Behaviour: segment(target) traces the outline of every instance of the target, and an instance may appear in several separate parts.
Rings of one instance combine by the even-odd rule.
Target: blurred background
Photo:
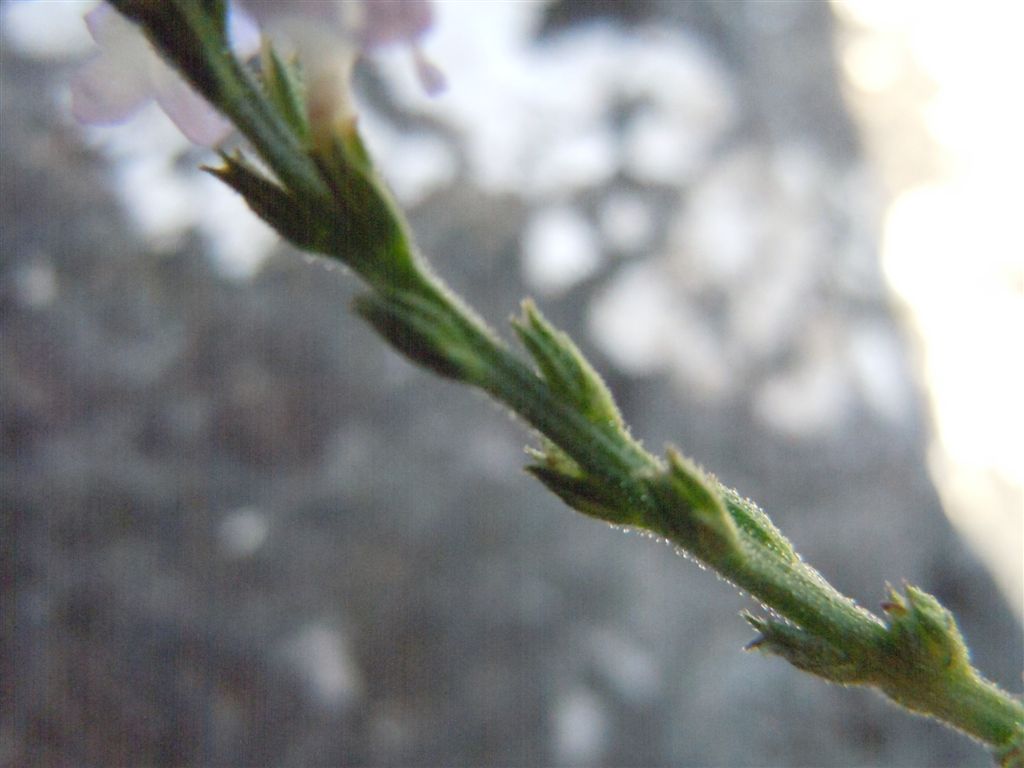
[[[985,766],[990,758],[966,739],[895,709],[870,691],[838,689],[741,648],[753,635],[737,614],[751,603],[665,546],[573,514],[519,471],[528,434],[482,397],[431,377],[390,352],[346,310],[358,286],[341,270],[291,251],[196,166],[212,156],[189,146],[155,108],[122,126],[86,130],[69,120],[67,80],[93,47],[80,19],[89,2],[0,3],[0,270],[0,449],[0,763],[7,765],[232,765]],[[980,669],[1012,691],[1021,690],[1024,492],[1024,357],[1024,245],[1019,224],[1022,119],[1010,108],[1020,67],[1020,12],[1010,4],[735,2],[652,0],[517,2],[441,1],[426,51],[448,75],[449,90],[434,100],[418,92],[408,51],[387,51],[358,68],[360,125],[437,270],[498,328],[527,293],[576,338],[612,387],[635,434],[655,451],[671,441],[763,507],[835,586],[874,610],[888,581],[918,583],[954,610]]]

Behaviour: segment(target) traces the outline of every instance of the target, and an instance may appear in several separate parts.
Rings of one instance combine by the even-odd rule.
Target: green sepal
[[[745,612],[741,616],[760,634],[745,646],[745,650],[757,650],[781,657],[797,668],[832,682],[843,684],[855,684],[864,682],[866,678],[857,665],[846,653],[825,639],[812,634],[789,622],[768,618],[761,618]]]
[[[374,284],[386,284],[388,275],[395,284],[412,272],[412,261],[408,241],[396,222],[389,218],[390,209],[371,195],[360,200],[360,207],[367,208],[371,202],[379,202],[374,208],[375,215],[362,217],[342,206],[345,201],[337,201],[339,208],[333,215],[326,215],[323,201],[309,201],[287,190],[237,155],[222,155],[222,167],[203,167],[210,173],[239,193],[255,213],[298,249],[322,254],[336,259],[356,270]]]
[[[393,292],[395,287],[406,288],[422,285],[421,274],[415,262],[409,235],[386,197],[359,172],[349,174],[345,188],[337,191],[335,199],[327,204],[321,200],[311,201],[291,193],[237,156],[222,155],[223,167],[205,169],[242,195],[251,209],[296,247],[334,258],[355,270],[372,285]]]
[[[940,604],[935,597],[909,584],[904,587],[905,598],[888,585],[888,599],[881,604],[888,621],[888,642],[896,659],[906,668],[915,670],[919,673],[926,669],[942,674],[965,674],[971,671],[968,650],[951,612]]]
[[[526,447],[525,452],[539,463],[548,468],[567,475],[581,476],[583,471],[579,464],[560,447],[555,442],[540,434],[541,448]]]
[[[220,31],[227,37],[227,12],[228,8],[226,0],[198,0],[208,17],[215,19],[220,26]]]
[[[241,155],[221,155],[223,163],[221,167],[204,166],[203,170],[216,177],[241,195],[251,210],[278,232],[281,236],[301,250],[314,250],[319,240],[317,236],[318,228],[313,212],[302,204],[300,200],[246,162]]]
[[[726,511],[722,498],[716,489],[711,486],[713,482],[700,467],[683,455],[674,446],[669,446],[666,452],[669,462],[669,480],[675,493],[690,509],[692,514],[704,524],[717,529],[725,537],[736,539],[735,525]]]
[[[311,148],[310,155],[331,192],[333,212],[323,223],[317,243],[311,248],[346,263],[382,294],[422,286],[423,267],[415,255],[410,231],[383,181],[375,171],[354,124],[331,138],[325,145]]]
[[[291,127],[300,143],[306,144],[309,137],[309,127],[302,85],[295,70],[294,64],[282,61],[268,39],[264,38],[262,42],[260,57],[262,80],[267,98],[285,122]]]
[[[354,171],[373,181],[379,191],[383,191],[383,184],[378,176],[372,159],[358,130],[357,120],[353,120],[347,124],[340,126],[313,149],[313,154],[325,175],[336,187],[344,186],[346,180]]]
[[[535,361],[541,374],[555,394],[586,416],[593,423],[619,430],[623,429],[623,420],[610,392],[598,374],[586,360],[566,333],[557,330],[546,321],[532,301],[528,299],[522,302],[522,316],[511,320],[514,329],[521,341]]]
[[[535,477],[570,507],[586,515],[617,525],[639,525],[642,519],[635,511],[628,497],[602,481],[585,476],[568,474],[543,464],[532,464],[525,467],[526,471]]]
[[[735,523],[736,527],[789,563],[796,564],[801,562],[791,543],[772,522],[768,516],[751,500],[743,498],[732,489],[719,485],[718,489],[728,512]]]
[[[584,514],[618,525],[634,526],[642,524],[642,514],[637,511],[638,507],[626,493],[610,482],[588,474],[566,453],[554,443],[542,436],[542,449],[527,448],[527,453],[537,462],[524,468],[572,508]]]
[[[1024,768],[1024,710],[1020,702],[983,677],[970,665],[969,652],[952,615],[935,597],[911,585],[905,585],[902,596],[889,585],[887,599],[881,606],[886,615],[886,631],[880,641],[882,653],[879,669],[874,670],[872,682],[895,701],[910,710],[939,717],[968,733],[996,747],[995,758],[1003,765]]]
[[[647,480],[657,501],[654,520],[648,521],[653,529],[690,550],[695,556],[712,563],[720,559],[743,556],[736,525],[729,513],[717,488],[718,483],[672,446],[667,449],[668,467]]]
[[[488,371],[473,347],[473,334],[457,321],[447,307],[416,294],[402,294],[384,295],[371,293],[355,298],[353,305],[354,311],[368,323],[401,353],[417,363],[444,377],[479,384]]]

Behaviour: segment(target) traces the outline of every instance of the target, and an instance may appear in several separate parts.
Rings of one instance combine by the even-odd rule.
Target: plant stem
[[[229,161],[216,175],[244,195],[253,209],[293,243],[348,263],[373,289],[355,307],[400,352],[440,374],[480,388],[513,411],[546,439],[535,473],[548,487],[581,512],[618,524],[636,525],[660,536],[712,568],[775,615],[768,618],[747,617],[760,634],[749,646],[780,655],[795,666],[832,682],[874,686],[905,708],[936,718],[992,747],[1004,767],[1024,765],[1024,705],[981,676],[973,667],[952,615],[928,594],[907,585],[905,598],[891,590],[884,621],[837,591],[795,553],[791,545],[760,509],[670,451],[668,463],[648,452],[629,435],[603,383],[568,338],[551,328],[530,305],[515,325],[537,368],[524,363],[435,276],[413,247],[406,222],[377,177],[353,127],[328,149],[307,147],[227,49],[222,4],[215,0],[112,0],[117,8],[142,25],[155,45],[199,91],[234,121],[277,177],[269,181],[239,161]]]
[[[691,552],[718,571],[721,576],[794,624],[837,645],[862,679],[849,681],[876,685],[893,700],[917,712],[931,716],[993,747],[1009,744],[1024,733],[1024,705],[975,672],[954,676],[934,691],[929,685],[922,696],[913,681],[894,685],[885,671],[892,665],[887,646],[888,627],[882,620],[837,591],[815,570],[796,557],[785,557],[744,528],[739,529],[743,557],[710,558]],[[475,348],[487,371],[478,386],[513,411],[588,470],[601,476],[610,484],[629,487],[627,494],[640,506],[651,508],[653,501],[637,481],[638,476],[662,469],[662,462],[634,442],[617,440],[554,397],[549,386],[472,317],[463,313],[457,302],[444,302],[452,320],[472,333]],[[432,275],[421,276],[431,295],[445,297],[449,291]],[[655,530],[677,546],[688,549],[689,542],[677,540],[668,529]],[[724,488],[738,506],[753,506]]]

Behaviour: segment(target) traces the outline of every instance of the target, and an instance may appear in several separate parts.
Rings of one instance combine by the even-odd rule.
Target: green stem
[[[477,386],[512,410],[556,447],[545,470],[554,490],[583,511],[613,522],[628,521],[656,533],[703,562],[786,620],[749,618],[761,634],[751,645],[781,655],[797,667],[837,683],[872,685],[904,707],[938,719],[993,747],[1004,766],[1022,766],[1024,746],[1024,705],[974,671],[952,616],[928,594],[907,586],[907,601],[892,593],[885,622],[836,590],[794,552],[791,545],[757,507],[671,455],[668,465],[631,439],[609,397],[601,400],[604,386],[568,340],[545,326],[518,327],[529,338],[540,372],[523,362],[437,279],[412,247],[404,219],[375,176],[356,134],[343,136],[330,156],[314,154],[301,141],[227,49],[223,27],[223,6],[216,0],[112,0],[119,10],[143,25],[151,40],[213,104],[230,117],[277,176],[280,188],[236,163],[217,174],[246,196],[253,208],[288,238],[350,264],[374,291],[358,309],[401,352],[441,374]]]
[[[610,424],[596,424],[558,397],[547,382],[508,350],[486,326],[463,307],[437,277],[418,269],[418,276],[402,287],[435,306],[441,318],[437,324],[458,328],[462,344],[473,351],[473,374],[463,380],[486,391],[562,450],[590,474],[621,491],[633,506],[641,510],[647,527],[717,570],[723,577],[811,635],[824,641],[841,659],[830,668],[817,668],[788,656],[797,666],[838,682],[873,685],[907,708],[943,721],[997,749],[1005,749],[1024,733],[1024,706],[970,668],[964,674],[940,676],[938,687],[927,681],[935,676],[930,666],[921,674],[895,675],[899,648],[892,648],[890,626],[833,588],[820,574],[772,537],[781,537],[769,522],[757,522],[764,514],[720,485],[719,489],[729,500],[729,509],[739,524],[740,555],[696,548],[692,539],[678,537],[671,525],[662,524],[662,513],[643,479],[664,469],[663,463]]]
[[[840,648],[851,671],[848,682],[871,684],[908,709],[936,718],[994,748],[1005,748],[1024,734],[1024,705],[972,670],[940,677],[936,685],[920,683],[931,673],[913,670],[910,675],[893,676],[890,671],[895,664],[888,640],[889,630],[883,621],[831,586],[819,573],[795,556],[787,557],[746,528],[738,529],[743,557],[720,557],[690,549],[691,542],[677,539],[669,529],[650,527],[717,570],[720,575],[796,625]],[[662,469],[662,462],[631,440],[616,439],[615,433],[590,422],[555,396],[546,382],[517,358],[473,317],[463,312],[457,301],[448,301],[449,292],[436,277],[423,274],[419,290],[436,301],[440,300],[452,323],[464,328],[481,363],[479,380],[471,382],[505,405],[588,470],[626,491],[627,496],[650,513],[655,503],[637,478]]]
[[[487,364],[488,374],[478,386],[512,410],[586,469],[601,476],[609,483],[626,489],[627,496],[650,512],[654,502],[640,481],[644,474],[659,471],[664,463],[632,441],[623,441],[614,433],[590,422],[553,395],[547,384],[454,304],[447,304],[453,320],[474,333],[476,351]],[[826,636],[843,636],[863,647],[871,647],[884,632],[884,623],[833,588],[815,571],[797,558],[784,562],[775,551],[741,528],[740,533],[744,558],[714,557],[701,552],[690,552],[714,568],[729,581],[795,623]],[[671,530],[655,530],[676,545],[687,549],[687,542],[675,539]],[[433,295],[446,296],[447,290],[434,283]]]
[[[998,686],[979,676],[957,676],[946,689],[943,696],[937,696],[930,706],[931,712],[925,712],[953,725],[981,742],[993,745],[1006,745],[1021,737],[1021,724],[1024,720],[1024,708],[1021,703],[1010,698]]]

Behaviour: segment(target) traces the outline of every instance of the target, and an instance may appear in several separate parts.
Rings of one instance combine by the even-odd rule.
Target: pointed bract
[[[609,484],[583,476],[576,476],[564,473],[545,465],[534,464],[526,466],[526,471],[535,477],[572,508],[580,512],[616,525],[639,525],[641,520],[630,500],[623,494],[619,493]]]
[[[674,532],[693,539],[695,553],[700,557],[738,556],[742,554],[737,527],[716,488],[717,483],[710,478],[695,464],[684,456],[671,445],[667,450],[669,465],[667,470],[658,474],[654,479],[654,485],[658,489],[661,502],[661,524],[668,527],[666,532]]]
[[[290,193],[245,162],[239,155],[231,156],[223,155],[222,159],[224,164],[220,167],[204,167],[204,169],[232,188],[244,198],[248,206],[283,237],[298,248],[306,250],[314,249],[317,243],[317,228],[312,212],[307,209]]]
[[[743,498],[734,491],[718,484],[718,490],[729,514],[737,528],[748,534],[755,540],[789,563],[796,564],[801,562],[791,543],[754,502]]]
[[[309,125],[305,108],[304,89],[292,63],[283,61],[266,38],[261,46],[261,73],[265,91],[269,100],[275,107],[280,115],[292,128],[299,139],[304,143],[309,139]]]
[[[890,586],[888,600],[881,605],[889,620],[889,634],[896,653],[906,663],[920,667],[949,671],[970,670],[968,650],[951,612],[940,604],[935,597],[909,584],[904,587],[905,599]]]
[[[623,421],[611,394],[598,374],[586,360],[569,337],[549,324],[531,300],[527,299],[522,304],[523,316],[511,320],[514,330],[536,363],[542,376],[557,395],[582,413],[593,423],[619,430],[623,428]]]
[[[760,618],[744,612],[743,617],[760,635],[745,646],[745,650],[757,650],[779,656],[800,669],[833,682],[844,684],[862,683],[866,678],[857,665],[848,655],[831,643],[790,623],[769,618]]]

